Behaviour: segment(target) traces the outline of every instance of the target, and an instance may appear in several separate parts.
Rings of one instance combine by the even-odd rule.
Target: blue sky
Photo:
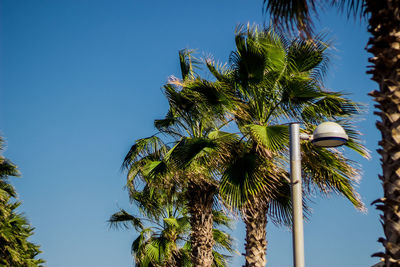
[[[269,19],[261,14],[262,0],[147,1],[125,0],[58,0],[1,0],[0,6],[0,134],[5,137],[7,144],[5,155],[18,165],[24,176],[13,181],[23,202],[22,209],[36,229],[32,240],[42,245],[43,257],[51,267],[104,267],[133,266],[129,247],[136,234],[132,231],[109,230],[106,220],[120,207],[129,208],[127,192],[123,190],[125,178],[119,169],[123,158],[134,140],[154,133],[153,120],[161,117],[166,113],[167,103],[160,88],[170,74],[179,75],[177,52],[183,48],[198,49],[200,57],[211,54],[218,60],[226,62],[234,45],[234,28],[239,23],[263,23]],[[376,87],[365,73],[368,55],[364,50],[368,37],[365,23],[349,21],[329,11],[320,16],[318,30],[328,30],[335,46],[330,70],[326,82],[328,88],[351,93],[351,99],[369,104],[369,112],[357,123],[364,134],[366,146],[371,150],[372,159],[368,161],[349,153],[352,159],[359,161],[363,168],[362,180],[358,189],[368,208],[367,215],[356,211],[349,203],[339,197],[315,198],[313,205],[313,215],[305,225],[306,266],[310,267],[369,266],[376,262],[370,255],[382,248],[376,241],[382,234],[377,212],[369,204],[383,194],[377,176],[381,171],[376,149],[379,135],[375,127],[376,118],[373,114],[373,104],[367,94]],[[267,230],[268,242],[268,266],[292,267],[291,236],[290,230],[269,225]],[[239,222],[234,232],[239,250],[243,251],[245,229]],[[231,266],[241,266],[243,259],[237,256]]]

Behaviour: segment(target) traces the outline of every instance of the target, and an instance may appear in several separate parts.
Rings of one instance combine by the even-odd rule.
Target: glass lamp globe
[[[313,133],[313,136],[312,143],[318,146],[323,147],[336,147],[340,146],[344,144],[348,141],[348,137],[343,127],[338,124],[334,122],[324,122],[317,126]]]

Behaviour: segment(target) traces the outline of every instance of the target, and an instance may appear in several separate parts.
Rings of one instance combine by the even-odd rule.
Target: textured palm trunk
[[[163,267],[178,267],[177,263],[176,262],[174,257],[170,257],[164,264]]]
[[[368,60],[373,64],[368,72],[373,75],[372,79],[377,82],[379,86],[379,90],[374,91],[370,94],[378,104],[376,106],[380,111],[374,113],[380,116],[380,120],[376,124],[377,128],[381,131],[382,139],[378,144],[383,148],[377,150],[381,157],[383,173],[380,177],[381,178],[384,192],[384,197],[375,201],[377,209],[383,210],[382,220],[385,237],[379,239],[385,248],[385,253],[375,253],[374,256],[384,257],[386,267],[400,266],[400,0],[366,0],[366,11],[370,14],[369,25],[369,31],[372,35],[369,41],[368,51],[375,56]]]
[[[266,253],[267,245],[266,232],[267,220],[268,204],[263,201],[257,201],[257,199],[253,199],[251,207],[246,208],[244,212],[244,221],[246,225],[246,239],[245,248],[246,252],[245,257],[246,261],[244,267],[266,267]]]
[[[179,262],[179,251],[178,251],[175,249],[170,255],[168,259],[165,262],[163,266],[164,267],[179,267],[178,263],[176,262]]]
[[[188,208],[191,216],[190,221],[192,231],[190,236],[192,249],[191,253],[193,266],[196,267],[212,267],[213,259],[212,249],[214,244],[213,235],[213,220],[212,213],[213,199],[216,191],[216,187],[204,181],[196,183],[190,183],[188,187]]]

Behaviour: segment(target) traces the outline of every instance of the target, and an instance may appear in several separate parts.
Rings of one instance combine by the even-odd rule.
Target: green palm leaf
[[[349,120],[340,120],[338,121],[337,121],[345,130],[349,138],[350,139],[346,142],[345,146],[351,149],[359,154],[365,158],[370,159],[370,153],[368,149],[362,143],[361,137],[362,135],[359,131],[355,129],[354,123],[353,123]]]
[[[218,251],[213,251],[213,262],[212,266],[215,267],[225,267],[229,266],[229,263],[231,256],[225,255],[222,254],[217,252]]]
[[[166,225],[173,227],[179,227],[180,225],[177,219],[175,218],[164,218],[163,220]]]
[[[219,82],[228,82],[230,79],[231,71],[227,66],[226,64],[219,64],[212,60],[213,59],[208,58],[205,63],[208,69]]]
[[[142,223],[141,219],[134,216],[125,211],[126,210],[121,209],[119,212],[115,213],[110,217],[109,222],[111,227],[119,228],[121,226],[127,229],[132,226],[138,231],[143,229],[144,227],[143,223]]]
[[[316,36],[312,39],[294,39],[291,43],[288,48],[287,55],[287,61],[289,62],[289,66],[296,72],[311,72],[315,75],[314,77],[320,79],[324,77],[326,73],[329,59],[325,51],[329,47],[329,43],[322,41],[325,37],[321,35],[320,36]]]
[[[184,167],[188,167],[194,160],[201,159],[206,159],[209,154],[214,151],[217,147],[217,143],[213,140],[205,138],[185,138],[177,145],[175,149],[171,155],[171,160],[175,162],[179,166]]]
[[[193,55],[195,51],[187,49],[184,49],[179,51],[179,57],[181,72],[183,81],[184,80],[189,79],[193,79],[195,75],[195,69],[199,68],[200,61],[196,59]]]
[[[343,94],[339,93],[329,92],[323,92],[319,98],[315,99],[316,101],[312,104],[307,106],[301,111],[301,115],[302,119],[312,124],[316,124],[329,118],[347,117],[354,116],[360,114],[364,111],[364,106],[359,103],[356,103],[350,100],[343,97]]]
[[[263,146],[269,150],[273,152],[280,151],[288,146],[289,137],[288,130],[288,125],[268,125],[266,126],[253,124],[250,124],[243,127],[248,130],[252,138],[257,141],[257,143]]]
[[[224,226],[228,228],[228,229],[232,229],[232,219],[229,218],[224,212],[217,210],[213,210],[213,222],[215,226]]]
[[[213,236],[215,243],[215,248],[218,249],[224,249],[230,252],[231,253],[234,251],[233,246],[233,240],[231,236],[224,232],[218,229],[213,228]]]
[[[226,204],[234,209],[241,209],[243,205],[247,202],[249,198],[262,192],[266,198],[270,198],[280,181],[271,176],[268,176],[268,171],[270,164],[264,160],[261,156],[253,151],[251,151],[244,149],[235,148],[235,150],[231,151],[231,156],[230,161],[226,163],[226,167],[222,175],[220,183],[220,191],[221,197]]]
[[[364,211],[364,205],[354,188],[357,182],[357,178],[360,171],[356,166],[356,163],[346,158],[340,153],[335,153],[328,149],[314,146],[308,142],[301,143],[302,159],[302,166],[305,185],[308,190],[312,190],[313,186],[316,186],[320,193],[327,194],[333,191],[344,196],[357,208]]]
[[[155,159],[159,159],[161,157],[167,152],[168,148],[159,137],[155,136],[151,136],[151,137],[139,139],[134,143],[125,157],[123,163],[122,167],[129,169],[130,166],[141,158],[145,157],[150,156]]]

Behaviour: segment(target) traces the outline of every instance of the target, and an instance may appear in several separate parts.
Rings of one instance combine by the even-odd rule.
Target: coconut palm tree
[[[248,148],[245,153],[239,154],[223,175],[220,188],[223,198],[229,205],[241,209],[246,226],[246,266],[266,266],[265,254],[266,246],[265,228],[267,223],[267,214],[272,206],[273,215],[283,215],[284,222],[291,221],[287,214],[289,204],[289,186],[283,182],[287,177],[287,161],[288,127],[281,124],[292,121],[301,121],[306,125],[305,131],[311,134],[313,124],[328,119],[332,120],[345,119],[360,112],[358,105],[345,98],[342,94],[329,92],[322,90],[322,77],[326,70],[327,56],[325,52],[327,46],[318,38],[312,41],[305,41],[298,39],[290,41],[276,34],[272,29],[261,30],[247,26],[238,28],[236,35],[236,51],[232,52],[230,59],[231,67],[220,70],[211,62],[207,62],[210,70],[220,82],[228,83],[235,90],[234,94],[239,100],[240,108],[232,111],[237,125]],[[355,165],[341,154],[332,150],[315,148],[306,144],[302,144],[304,178],[307,190],[317,189],[323,193],[336,192],[346,197],[358,208],[362,209],[363,205],[353,187],[356,174]],[[351,134],[348,146],[363,155],[369,156],[364,147],[359,143],[357,132],[345,125]],[[316,164],[317,157],[321,157],[321,164]],[[280,194],[275,188],[281,189]]]
[[[385,253],[377,253],[372,256],[384,257],[386,266],[400,266],[400,231],[397,226],[400,215],[400,186],[397,182],[400,178],[400,174],[397,167],[400,162],[400,157],[396,156],[400,153],[400,140],[399,136],[400,128],[398,121],[400,110],[399,102],[400,81],[399,77],[400,61],[400,29],[399,0],[382,0],[378,1],[370,0],[332,0],[324,1],[342,9],[347,9],[349,15],[366,14],[369,20],[368,30],[371,35],[367,45],[367,51],[374,55],[368,60],[372,63],[367,73],[372,75],[372,80],[377,82],[379,89],[369,93],[376,100],[379,111],[374,112],[382,119],[375,124],[383,137],[379,144],[383,148],[377,150],[381,157],[383,174],[378,176],[383,186],[384,196],[373,202],[379,210],[383,211],[382,222],[385,238],[377,239],[385,248]],[[312,0],[308,1],[280,0],[264,0],[266,9],[272,16],[278,25],[286,25],[285,29],[296,27],[309,34],[312,30],[313,15],[317,15],[319,7],[325,4]]]

